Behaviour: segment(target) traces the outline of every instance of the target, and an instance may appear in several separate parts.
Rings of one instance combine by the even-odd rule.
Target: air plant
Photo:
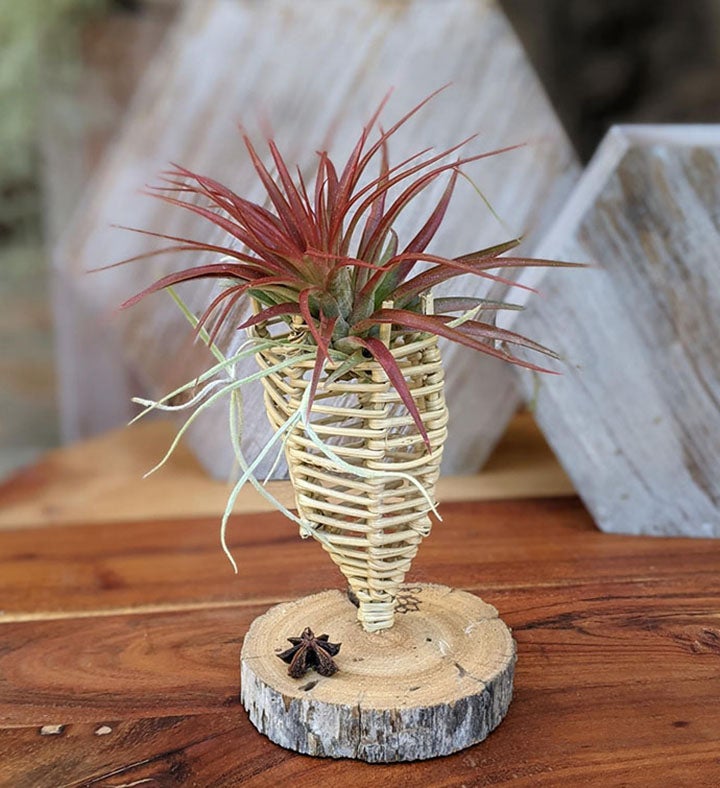
[[[507,302],[461,296],[435,298],[432,314],[425,313],[425,296],[437,285],[467,274],[509,287],[523,287],[510,277],[515,270],[530,266],[567,266],[573,264],[506,255],[520,243],[517,239],[451,258],[426,251],[445,217],[464,165],[515,149],[515,145],[480,153],[462,155],[473,136],[438,153],[425,149],[396,164],[390,163],[388,143],[398,130],[434,97],[433,93],[386,130],[377,127],[387,96],[368,121],[344,165],[337,168],[325,150],[318,153],[313,181],[306,181],[298,167],[293,174],[272,138],[267,141],[271,166],[267,166],[246,133],[242,136],[250,160],[267,195],[265,206],[249,201],[217,181],[176,165],[163,175],[162,186],[151,191],[156,198],[200,217],[226,234],[228,241],[221,244],[151,232],[147,234],[173,242],[170,246],[138,256],[134,260],[168,252],[210,253],[214,258],[162,277],[123,304],[124,309],[155,292],[198,279],[214,279],[228,283],[199,317],[188,316],[215,353],[219,364],[172,394],[204,385],[192,402],[207,404],[230,391],[234,402],[240,388],[249,378],[238,381],[231,376],[221,387],[212,377],[258,349],[261,339],[255,335],[248,346],[227,360],[217,349],[214,342],[222,326],[233,319],[243,301],[252,300],[256,313],[236,327],[247,329],[281,323],[302,328],[303,341],[297,348],[315,362],[299,418],[312,433],[309,415],[322,384],[359,369],[371,359],[381,366],[413,420],[417,430],[429,450],[428,434],[410,388],[382,331],[432,334],[502,360],[537,372],[553,372],[516,354],[515,347],[557,358],[553,351],[517,333],[497,327],[494,317],[501,310],[523,308]],[[404,210],[442,177],[447,179],[444,191],[412,238],[401,241],[394,226]],[[241,458],[244,471],[227,507],[223,528],[240,485],[250,479],[260,458],[250,465]],[[148,406],[169,408],[167,397],[159,402],[138,400]],[[343,462],[327,447],[320,447],[339,463]],[[261,454],[282,438],[278,433]],[[298,421],[289,422],[282,428],[292,430]],[[232,437],[239,453],[238,435]]]
[[[289,323],[296,316],[303,320],[316,357],[312,386],[313,395],[332,350],[349,360],[347,369],[371,356],[384,368],[426,441],[425,430],[412,397],[391,353],[378,338],[381,325],[388,324],[399,330],[431,333],[516,365],[540,372],[553,372],[515,355],[507,346],[522,347],[556,358],[556,353],[523,336],[474,317],[490,312],[521,308],[514,304],[461,296],[435,299],[434,314],[422,314],[422,295],[439,284],[467,273],[512,287],[523,286],[494,272],[531,266],[569,266],[573,263],[503,256],[519,244],[518,238],[451,259],[425,252],[445,217],[463,165],[512,150],[518,145],[446,160],[473,140],[473,136],[433,156],[426,149],[390,167],[387,141],[436,94],[430,95],[370,144],[370,137],[387,97],[367,123],[342,170],[337,169],[325,151],[319,153],[314,180],[309,189],[298,167],[294,177],[272,138],[267,143],[277,174],[274,178],[246,133],[242,139],[267,195],[269,207],[250,202],[219,182],[177,165],[163,176],[164,185],[152,191],[158,199],[198,215],[226,233],[232,241],[223,246],[150,232],[175,244],[150,253],[197,251],[221,256],[216,262],[201,263],[163,277],[121,305],[128,308],[149,294],[188,281],[207,278],[225,280],[231,283],[209,305],[197,323],[198,328],[208,327],[211,342],[242,300],[250,297],[262,307],[238,329],[280,319]],[[442,175],[449,175],[444,193],[414,237],[402,246],[393,225],[402,212]],[[379,173],[367,182],[362,181],[371,164],[379,160]],[[418,272],[417,263],[430,264]],[[393,307],[383,306],[391,298]]]

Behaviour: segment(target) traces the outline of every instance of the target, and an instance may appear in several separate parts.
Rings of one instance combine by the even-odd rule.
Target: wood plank
[[[545,295],[517,318],[518,329],[561,351],[568,360],[562,379],[542,382],[537,392],[535,416],[600,528],[613,532],[720,537],[720,307],[720,278],[714,251],[720,243],[720,125],[617,127],[610,132],[541,248],[539,254],[594,262],[594,271],[551,273],[542,281]],[[534,388],[534,381],[525,380],[528,392]]]
[[[245,561],[236,579],[217,548],[217,517],[185,517],[13,528],[0,531],[0,596],[6,609],[0,620],[0,782],[13,788],[178,783],[220,786],[322,783],[451,786],[461,785],[566,786],[714,786],[720,782],[720,707],[712,701],[720,694],[720,543],[709,539],[647,538],[599,533],[577,498],[509,501],[457,502],[444,506],[445,519],[422,546],[409,582],[445,582],[478,594],[497,607],[519,644],[514,699],[506,719],[484,743],[444,759],[388,767],[305,757],[278,748],[256,732],[239,705],[239,652],[249,623],[276,601],[343,583],[318,545],[301,541],[278,513],[237,515],[229,528],[232,546]],[[68,491],[84,477],[64,478]],[[351,642],[340,653],[351,658]]]
[[[281,750],[257,734],[238,705],[239,655],[242,637],[252,619],[271,605],[270,593],[287,598],[333,584],[328,578],[329,562],[317,546],[299,541],[277,513],[237,518],[230,531],[234,544],[247,559],[245,576],[220,578],[221,559],[208,519],[132,522],[0,531],[0,597],[10,605],[0,625],[0,754],[5,784],[31,788],[136,782],[268,785],[290,780],[341,781],[351,786],[378,780],[397,785],[513,784],[527,787],[581,784],[712,786],[720,779],[717,744],[720,733],[720,707],[709,701],[720,693],[717,659],[720,652],[720,546],[715,540],[651,539],[599,534],[575,498],[505,502],[460,502],[446,506],[446,520],[421,549],[410,581],[448,582],[480,594],[499,609],[519,644],[515,697],[506,720],[483,744],[442,760],[391,767],[367,767],[353,762],[310,759]],[[63,725],[57,734],[39,735],[44,725]]]
[[[544,693],[518,694],[503,725],[484,743],[468,751],[421,764],[380,765],[312,758],[291,753],[269,743],[244,722],[244,711],[227,711],[215,714],[109,722],[111,734],[97,736],[98,723],[71,724],[58,736],[39,736],[37,728],[5,731],[0,735],[0,749],[6,774],[15,780],[12,788],[50,788],[101,785],[169,785],[255,786],[324,784],[338,782],[351,788],[377,784],[400,787],[421,784],[431,787],[510,785],[519,788],[576,788],[580,785],[629,786],[673,785],[682,788],[712,788],[720,776],[715,744],[706,733],[698,735],[708,723],[707,712],[688,721],[684,698],[664,696],[665,708],[659,709],[648,699],[646,688],[628,688],[630,701],[638,711],[628,718],[615,707],[602,709],[606,727],[589,730],[596,718],[578,715],[567,717],[567,710]],[[607,690],[601,689],[586,699],[602,707],[607,700]],[[577,739],[577,731],[585,731],[585,737]]]
[[[4,727],[100,720],[114,717],[198,714],[227,707],[238,688],[240,646],[251,621],[267,608],[267,604],[226,608],[131,614],[59,620],[2,623],[3,646],[0,703],[0,720]],[[503,593],[483,592],[511,627],[518,643],[517,687],[562,695],[569,684],[575,689],[601,689],[619,683],[656,685],[674,682],[708,682],[707,697],[720,681],[716,667],[720,646],[717,611],[718,591],[694,592],[692,578],[688,576],[669,582],[667,595],[650,597],[628,583],[602,595],[600,584],[587,583],[546,590],[506,589]],[[712,716],[720,726],[720,709],[712,708]],[[353,646],[349,643],[342,658],[349,658]],[[544,676],[543,667],[549,664],[552,669]]]
[[[6,778],[14,779],[13,788],[56,788],[60,786],[125,785],[148,779],[148,772],[153,772],[151,784],[206,784],[212,774],[217,776],[216,786],[233,784],[240,784],[239,772],[243,774],[243,784],[283,759],[284,751],[268,752],[259,736],[250,736],[250,725],[242,725],[246,713],[239,707],[219,713],[135,719],[102,719],[97,722],[78,722],[67,725],[59,735],[39,735],[39,727],[0,731],[0,749]],[[243,757],[234,764],[212,765],[212,758],[202,764],[216,744],[226,752],[243,752]],[[107,729],[109,733],[99,734],[95,731]]]
[[[5,776],[14,780],[13,785],[56,786],[124,775],[125,780],[166,779],[178,772],[203,784],[228,785],[255,779],[259,785],[312,770],[313,778],[339,779],[356,786],[369,779],[355,762],[305,759],[279,749],[257,734],[237,706],[238,656],[242,635],[258,608],[236,609],[2,625],[3,653],[0,659],[0,746]],[[446,786],[469,778],[490,785],[517,778],[519,785],[574,785],[591,778],[604,784],[649,785],[681,775],[680,785],[711,785],[720,768],[715,747],[720,728],[720,709],[708,700],[719,693],[717,592],[710,598],[692,594],[692,580],[685,580],[685,610],[674,610],[681,586],[671,584],[648,616],[647,597],[635,597],[625,589],[597,598],[602,585],[564,589],[559,616],[557,601],[547,606],[541,589],[519,592],[518,609],[502,613],[514,629],[519,651],[515,698],[505,721],[485,743],[447,759],[394,767],[390,778]],[[41,725],[64,725],[57,736],[39,736]]]
[[[134,522],[9,531],[0,534],[3,559],[0,588],[3,610],[0,621],[10,621],[107,615],[118,610],[141,611],[233,607],[262,602],[268,604],[332,587],[345,588],[344,580],[317,543],[300,540],[293,525],[277,513],[234,517],[228,528],[228,542],[241,567],[237,577],[219,548],[219,518]],[[437,524],[415,560],[410,579],[425,582],[443,582],[478,590],[485,599],[487,589],[576,586],[593,582],[614,583],[619,573],[626,572],[650,596],[676,577],[686,582],[689,573],[703,582],[709,593],[717,590],[720,546],[700,540],[682,544],[687,566],[677,566],[677,541],[604,536],[597,532],[576,498],[521,502],[454,503],[444,506],[444,522]]]
[[[110,327],[130,369],[145,385],[138,395],[157,395],[194,376],[209,360],[200,347],[190,347],[185,322],[168,298],[157,295],[122,316],[113,315],[119,302],[177,263],[173,260],[124,267],[88,278],[85,270],[148,250],[148,238],[109,228],[115,224],[143,227],[182,236],[200,231],[181,212],[137,195],[138,189],[171,160],[220,179],[249,198],[263,200],[248,160],[242,156],[235,128],[240,118],[256,137],[261,131],[257,116],[270,118],[280,148],[307,170],[331,127],[334,131],[333,150],[344,152],[389,86],[396,86],[387,117],[398,117],[434,89],[447,82],[454,83],[414,125],[394,139],[393,154],[399,158],[427,144],[440,148],[479,131],[478,152],[529,140],[535,143],[504,158],[489,159],[470,172],[512,228],[503,230],[471,188],[458,189],[451,217],[436,239],[436,248],[451,256],[523,234],[528,252],[567,194],[578,173],[573,152],[510,27],[493,0],[447,0],[440,15],[429,0],[366,1],[345,0],[319,5],[313,0],[236,1],[206,0],[186,4],[186,12],[144,79],[111,153],[106,157],[54,256],[54,265],[104,330]],[[451,418],[445,473],[469,473],[481,466],[515,410],[519,398],[509,369],[455,346],[445,350]],[[101,418],[105,401],[119,423],[124,417],[112,391],[99,398],[83,359],[98,358],[85,350],[82,331],[64,349],[59,368],[75,398],[67,397],[84,428]],[[193,446],[207,467],[222,478],[232,463],[225,408],[217,408],[189,435]],[[246,401],[252,429],[248,429],[244,447],[252,458],[270,435],[262,413],[258,387],[249,389]],[[424,212],[419,205],[400,220],[398,230],[409,238]],[[196,288],[192,306],[204,306],[210,290]],[[478,280],[463,287],[469,293],[486,287]],[[427,191],[428,201],[440,195],[440,185]],[[237,345],[237,331],[224,339]],[[278,41],[282,42],[282,67],[278,61]]]
[[[239,655],[243,636],[253,619],[263,611],[263,606],[150,614],[105,616],[67,620],[2,623],[4,650],[0,659],[4,673],[0,681],[0,719],[3,725],[63,723],[99,720],[196,714],[224,708],[236,701],[239,682]],[[37,686],[29,692],[30,682]]]
[[[117,430],[106,435],[49,453],[38,463],[18,473],[0,485],[0,529],[55,524],[86,524],[180,517],[218,517],[224,509],[229,491],[228,485],[210,479],[190,450],[182,443],[163,470],[146,479],[141,477],[160,460],[172,440],[175,430],[168,422],[160,421]],[[443,477],[438,484],[437,494],[440,501],[491,499],[570,495],[573,489],[568,477],[558,464],[529,414],[523,413],[515,418],[487,464],[478,475],[466,477]],[[239,497],[234,511],[242,513],[268,511],[272,506],[249,486]],[[293,506],[292,488],[285,482],[270,482],[269,489],[287,505]]]

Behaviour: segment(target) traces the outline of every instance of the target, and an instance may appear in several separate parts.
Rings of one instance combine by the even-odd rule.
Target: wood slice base
[[[441,585],[420,584],[403,586],[393,628],[375,633],[364,632],[356,618],[356,610],[345,594],[334,589],[275,606],[254,621],[245,637],[241,658],[241,700],[254,726],[274,742],[286,748],[310,755],[384,762],[418,760],[449,754],[481,741],[502,721],[511,702],[516,643],[495,608],[473,595]],[[343,645],[335,661],[340,670],[329,678],[310,670],[302,679],[292,679],[277,654],[288,647],[287,638],[298,636],[307,627]]]

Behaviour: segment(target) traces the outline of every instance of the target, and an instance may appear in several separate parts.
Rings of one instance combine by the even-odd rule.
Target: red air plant
[[[436,94],[432,94],[387,130],[380,129],[374,142],[369,142],[385,100],[369,120],[343,168],[338,170],[325,151],[318,154],[314,183],[306,184],[299,168],[293,176],[272,139],[267,142],[276,173],[273,177],[246,134],[243,141],[269,201],[267,208],[247,200],[215,180],[176,166],[164,176],[165,185],[153,192],[157,198],[196,214],[227,233],[231,240],[224,246],[150,232],[175,243],[150,255],[171,251],[209,252],[222,256],[217,262],[202,263],[166,276],[122,304],[126,308],[153,292],[195,279],[214,278],[231,282],[206,308],[198,325],[208,327],[212,339],[243,298],[253,298],[261,309],[238,328],[274,320],[302,320],[317,351],[310,392],[315,393],[331,350],[360,359],[372,357],[382,366],[427,442],[425,429],[410,390],[391,352],[379,338],[381,324],[390,324],[395,331],[428,332],[531,370],[548,371],[513,354],[506,346],[521,346],[553,357],[555,353],[516,333],[473,318],[483,313],[516,306],[477,298],[453,297],[435,299],[434,314],[423,314],[421,296],[441,283],[467,273],[510,286],[519,285],[493,271],[531,266],[573,265],[546,260],[501,256],[519,244],[516,240],[449,259],[425,251],[442,223],[463,165],[507,151],[517,146],[447,160],[473,138],[434,155],[427,149],[391,167],[388,157],[388,140]],[[402,244],[393,226],[403,210],[441,176],[449,176],[444,192],[415,236]],[[377,161],[377,174],[369,179],[369,167]],[[464,313],[463,320],[453,319],[451,313]],[[429,264],[418,272],[417,263]]]

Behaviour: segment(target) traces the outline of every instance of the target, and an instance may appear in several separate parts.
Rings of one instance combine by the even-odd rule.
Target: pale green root
[[[265,485],[269,480],[272,470],[262,485],[251,472],[247,480],[270,502],[283,514],[299,526],[301,538],[305,539],[311,536],[331,548],[331,543],[323,533],[310,521],[299,518],[266,489]],[[247,470],[252,470],[242,454],[238,430],[231,425],[231,438],[239,463]],[[286,441],[294,425],[289,425],[286,421],[286,425],[282,425],[278,432],[283,435],[283,443]],[[290,417],[289,421],[296,420],[300,423],[300,410]],[[276,463],[282,455],[282,447],[276,459]],[[309,393],[308,388],[302,398],[306,399]]]
[[[128,427],[141,418],[149,412],[153,410],[160,410],[164,412],[176,412],[188,409],[198,404],[209,392],[226,383],[228,380],[216,380],[210,382],[206,385],[194,396],[189,400],[182,404],[176,405],[167,405],[162,402],[169,397],[165,397],[161,400],[155,401],[137,397],[132,397],[131,402],[148,407],[139,414],[128,423]]]
[[[261,484],[254,475],[250,474],[247,479],[259,493],[275,508],[281,513],[299,526],[303,539],[308,537],[313,529],[312,525],[299,518]],[[238,420],[235,416],[240,406],[238,400],[238,391],[233,391],[230,396],[230,436],[237,463],[243,471],[247,471],[249,466],[242,452],[238,427]],[[238,573],[237,565],[227,545],[226,536],[227,522],[232,510],[232,505],[226,508],[221,527],[221,544],[223,551],[228,558],[236,574]]]
[[[193,328],[196,328],[200,319],[196,317],[177,293],[173,287],[167,287],[166,290],[172,298],[182,313],[186,318]],[[215,343],[210,341],[210,337],[205,328],[200,328],[199,335],[219,362],[223,362],[227,359]]]
[[[154,409],[158,409],[160,405],[208,380],[224,369],[230,370],[230,379],[234,379],[234,368],[236,363],[242,359],[253,355],[257,352],[271,346],[274,343],[264,343],[262,344],[254,345],[246,350],[240,351],[220,364],[215,365],[204,373],[186,383],[157,400],[144,400],[140,398],[133,398],[133,402],[147,406],[145,410],[136,415],[128,424],[133,424]]]
[[[278,450],[275,459],[272,464],[263,481],[263,486],[267,485],[271,479],[284,454],[285,446],[287,442],[288,433],[283,438],[281,447]]]
[[[346,462],[319,438],[311,423],[310,386],[306,387],[298,408],[274,433],[250,464],[243,455],[241,445],[242,425],[242,386],[300,362],[314,360],[316,351],[315,346],[293,343],[293,349],[309,351],[301,355],[286,359],[270,367],[239,379],[235,377],[236,362],[267,347],[282,344],[282,340],[265,340],[251,339],[232,357],[227,358],[210,338],[206,330],[201,328],[199,335],[219,362],[194,379],[157,401],[134,398],[136,402],[147,407],[133,421],[153,410],[178,411],[192,407],[196,408],[180,428],[162,460],[144,476],[152,474],[165,464],[176,448],[184,434],[199,415],[226,394],[230,395],[229,419],[230,423],[230,436],[236,461],[242,473],[230,492],[221,523],[220,538],[222,549],[237,574],[238,568],[227,544],[227,525],[238,496],[247,481],[280,512],[298,525],[303,538],[310,536],[329,546],[328,538],[313,524],[296,516],[261,484],[255,475],[256,468],[279,441],[284,444],[293,429],[300,426],[316,448],[340,469],[361,478],[372,479],[398,478],[408,481],[418,489],[428,503],[428,508],[442,521],[435,503],[421,483],[410,474],[398,471],[380,471],[359,467]],[[170,295],[193,328],[197,327],[198,319],[172,288],[168,288]],[[175,406],[166,404],[169,399],[207,381],[206,385],[186,403]],[[335,351],[332,356],[342,362],[343,372],[350,369],[356,362],[355,358]],[[458,325],[476,315],[479,307],[462,314],[450,325]],[[219,381],[209,381],[213,376],[226,369],[229,377]],[[282,444],[265,482],[266,484],[282,455]]]
[[[472,187],[481,199],[494,218],[502,227],[509,234],[520,243],[521,238],[509,226],[496,211],[489,200],[476,184],[474,180],[461,170],[457,170],[458,174],[466,180]]]
[[[223,550],[231,562],[237,574],[237,565],[229,551],[226,540],[227,523],[238,496],[247,481],[254,477],[254,471],[273,446],[282,436],[287,429],[292,429],[299,420],[301,411],[297,410],[277,429],[265,444],[251,464],[245,467],[241,476],[234,486],[229,495],[221,523],[221,542]],[[308,399],[310,392],[309,386],[303,396],[303,400]]]
[[[167,452],[160,462],[144,475],[145,478],[160,469],[168,460],[176,448],[183,436],[200,414],[225,395],[251,382],[258,380],[299,362],[312,360],[314,356],[310,354],[290,358],[238,380],[234,380],[210,396],[191,414],[178,431]]]
[[[464,312],[456,318],[448,323],[448,327],[454,328],[470,320],[474,319],[484,306],[480,304],[465,312]]]
[[[299,518],[286,507],[262,485],[256,477],[251,477],[249,480],[255,489],[267,500],[283,514],[302,528],[307,528],[307,523]],[[237,461],[239,466],[244,470],[249,466],[242,452],[240,440],[240,433],[238,430],[238,420],[234,418],[231,409],[231,417],[230,430],[231,440]],[[237,396],[239,392],[236,391],[231,393],[231,407],[239,408],[239,397]],[[304,533],[304,538],[308,535]]]

